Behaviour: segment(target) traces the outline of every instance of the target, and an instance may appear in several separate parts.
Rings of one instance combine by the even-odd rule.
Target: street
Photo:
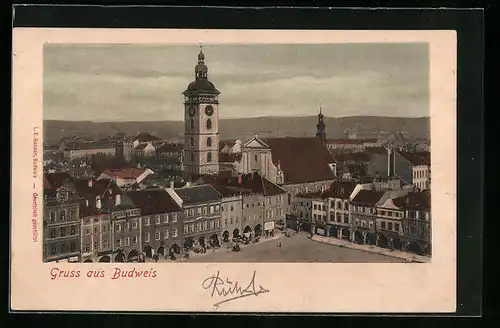
[[[270,241],[265,241],[242,248],[242,251],[238,252],[229,251],[210,253],[190,258],[185,262],[292,262],[290,263],[303,262],[340,263],[400,263],[405,262],[405,260],[377,254],[370,253],[352,249],[335,246],[310,240],[307,233],[303,233],[295,236],[287,237],[282,235],[278,240]],[[283,247],[277,247],[278,241],[281,241]]]

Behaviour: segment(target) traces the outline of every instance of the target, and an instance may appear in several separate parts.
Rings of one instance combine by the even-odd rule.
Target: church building
[[[185,126],[184,159],[184,170],[187,178],[195,176],[210,174],[217,174],[219,170],[219,125],[218,96],[220,93],[213,84],[208,79],[208,68],[205,62],[205,56],[201,48],[198,57],[198,62],[195,68],[195,80],[188,85],[187,89],[183,92],[185,112],[184,119]]]

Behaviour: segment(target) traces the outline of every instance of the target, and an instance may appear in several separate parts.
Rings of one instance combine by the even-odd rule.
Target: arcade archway
[[[218,234],[213,234],[210,238],[210,244],[212,247],[216,247],[220,246],[219,239],[217,235]]]
[[[101,257],[98,262],[102,262],[107,263],[111,262],[111,260],[110,256],[106,255],[102,257]]]
[[[191,237],[187,237],[189,238],[186,238],[183,245],[185,249],[191,249],[193,245],[193,239]]]
[[[392,239],[392,245],[395,250],[401,250],[402,248],[402,243],[400,239],[396,237]]]
[[[114,259],[114,262],[120,263],[124,263],[126,260],[126,255],[124,251],[120,250],[119,249]]]
[[[139,252],[135,249],[134,249],[130,251],[127,258],[129,262],[134,261],[139,259]]]
[[[388,240],[386,236],[384,235],[379,235],[378,238],[377,246],[383,248],[388,248],[389,246]]]
[[[229,232],[226,230],[225,230],[222,235],[222,238],[223,242],[229,242]]]
[[[418,243],[413,241],[408,243],[408,248],[407,246],[408,251],[413,253],[420,254],[422,253],[421,245]]]
[[[257,237],[262,235],[262,226],[259,224],[257,224],[254,229],[255,236]]]
[[[90,259],[87,259],[83,262],[86,263],[92,263],[94,262]]]
[[[145,256],[149,258],[153,257],[152,256],[152,246],[148,245],[147,244],[144,248]]]
[[[170,248],[170,253],[180,254],[181,253],[181,249],[180,248],[177,244],[173,244]]]
[[[360,244],[364,244],[364,240],[362,232],[358,231],[355,231],[354,238],[355,243]]]
[[[233,238],[236,238],[240,236],[240,232],[239,229],[234,229],[233,232]]]

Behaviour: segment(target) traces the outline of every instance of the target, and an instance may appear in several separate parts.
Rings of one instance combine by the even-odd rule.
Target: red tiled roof
[[[163,189],[158,189],[154,190],[144,190],[131,192],[127,193],[128,196],[136,206],[140,208],[143,215],[149,215],[181,211],[180,206],[175,202],[167,191]]]
[[[128,178],[135,179],[142,175],[146,170],[145,169],[137,168],[125,168],[123,169],[110,169],[103,171],[103,174],[105,174],[112,177],[119,178]]]
[[[362,190],[357,193],[357,194],[351,202],[352,204],[361,205],[375,206],[377,202],[381,199],[385,192],[381,191]]]
[[[270,146],[274,165],[278,166],[279,164],[284,174],[284,184],[302,183],[318,181],[333,180],[335,177],[328,164],[336,163],[328,149],[322,144],[320,138],[299,138],[287,137],[285,138],[271,138],[262,140]]]

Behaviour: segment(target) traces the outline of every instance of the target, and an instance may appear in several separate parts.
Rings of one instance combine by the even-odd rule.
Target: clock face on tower
[[[196,111],[194,106],[190,106],[188,110],[188,113],[190,116],[194,116],[195,115],[195,111]]]
[[[212,115],[214,111],[212,106],[211,105],[207,105],[209,106],[206,106],[205,110],[205,114],[208,116],[211,116]]]

